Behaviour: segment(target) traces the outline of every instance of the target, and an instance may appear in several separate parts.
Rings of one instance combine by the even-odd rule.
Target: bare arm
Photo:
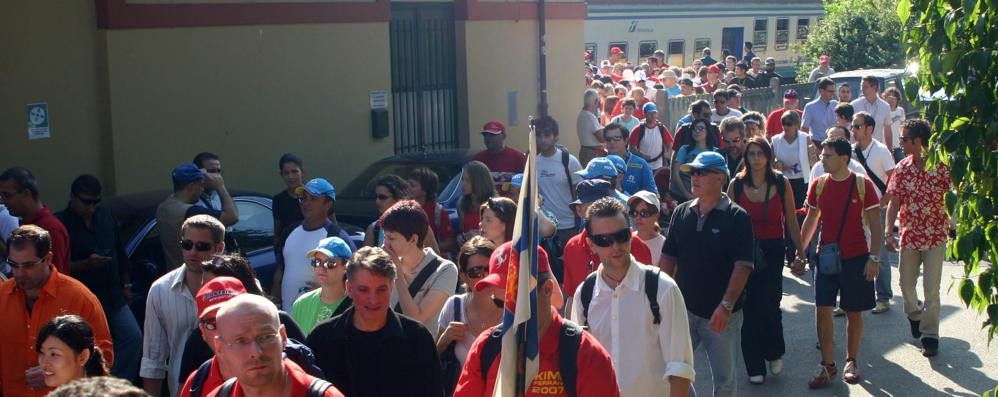
[[[884,223],[883,234],[884,238],[887,239],[886,246],[892,251],[897,251],[898,249],[896,240],[893,236],[893,226],[897,218],[900,206],[900,200],[894,195],[888,194],[884,196],[884,198],[888,204],[886,212],[886,219]]]
[[[785,189],[786,195],[784,201],[784,211],[785,221],[790,234],[790,237],[794,245],[797,249],[798,257],[803,257],[805,253],[803,242],[801,238],[801,227],[796,215],[795,198],[793,190],[788,179],[784,178]]]
[[[164,379],[158,379],[142,378],[142,385],[144,390],[151,396],[160,396],[162,393]]]
[[[811,241],[817,228],[818,221],[820,220],[821,214],[819,209],[815,207],[809,207],[802,226],[801,235],[801,241]]]
[[[887,123],[888,124],[884,124],[884,139],[885,139],[884,143],[889,150],[893,150],[894,134],[891,124]]]
[[[659,265],[660,269],[666,273],[671,277],[675,278],[677,258],[666,254],[662,254],[660,258]]]

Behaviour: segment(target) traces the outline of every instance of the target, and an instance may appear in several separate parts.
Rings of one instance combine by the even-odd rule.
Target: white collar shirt
[[[597,276],[588,314],[589,331],[609,352],[615,369],[621,397],[665,396],[670,392],[669,376],[685,378],[691,381],[695,379],[694,360],[685,304],[680,290],[674,281],[664,273],[660,273],[657,300],[660,307],[661,323],[655,326],[644,286],[644,270],[651,267],[639,263],[632,257],[629,269],[620,285],[615,289],[609,287],[601,276]],[[582,288],[578,288],[574,297],[571,316],[573,321],[584,324],[581,297]],[[602,275],[604,266],[600,265],[596,274]]]
[[[180,387],[178,380],[182,355],[187,338],[198,323],[196,302],[185,282],[185,264],[161,277],[154,282],[148,293],[144,326],[143,349],[139,375],[144,378],[157,379],[166,379],[171,395],[177,395]]]

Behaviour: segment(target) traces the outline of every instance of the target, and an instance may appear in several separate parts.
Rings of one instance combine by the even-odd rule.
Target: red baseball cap
[[[241,281],[233,277],[222,276],[214,278],[209,281],[201,287],[197,293],[196,300],[198,311],[198,317],[203,318],[208,314],[217,310],[225,302],[241,294],[247,293],[246,289]]]
[[[610,49],[610,53],[613,54],[622,54],[625,52],[618,47],[613,47]]]
[[[478,281],[473,288],[478,292],[489,286],[504,289],[506,288],[508,277],[508,264],[515,260],[519,261],[519,251],[514,247],[513,242],[506,242],[499,246],[492,254],[489,261],[489,275]],[[548,256],[545,250],[538,245],[538,273],[551,272]]]
[[[720,73],[721,71],[719,67],[715,64],[712,65],[708,67],[708,72],[711,73]]]
[[[485,123],[482,129],[482,133],[487,133],[495,135],[504,134],[507,128],[503,122],[499,120],[492,120],[486,123]]]

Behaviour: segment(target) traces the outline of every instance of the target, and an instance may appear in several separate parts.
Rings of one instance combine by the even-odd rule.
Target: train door
[[[744,27],[727,27],[722,29],[722,43],[721,50],[728,49],[736,59],[740,59],[743,57],[744,37]],[[716,59],[723,64],[723,60],[720,56],[714,59]],[[719,56],[721,52],[717,52]]]

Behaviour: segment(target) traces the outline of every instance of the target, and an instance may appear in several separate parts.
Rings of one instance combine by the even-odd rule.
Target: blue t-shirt
[[[626,161],[626,168],[624,177],[621,183],[621,188],[625,194],[632,195],[641,190],[646,190],[656,194],[659,194],[652,171],[647,161],[629,152]]]

